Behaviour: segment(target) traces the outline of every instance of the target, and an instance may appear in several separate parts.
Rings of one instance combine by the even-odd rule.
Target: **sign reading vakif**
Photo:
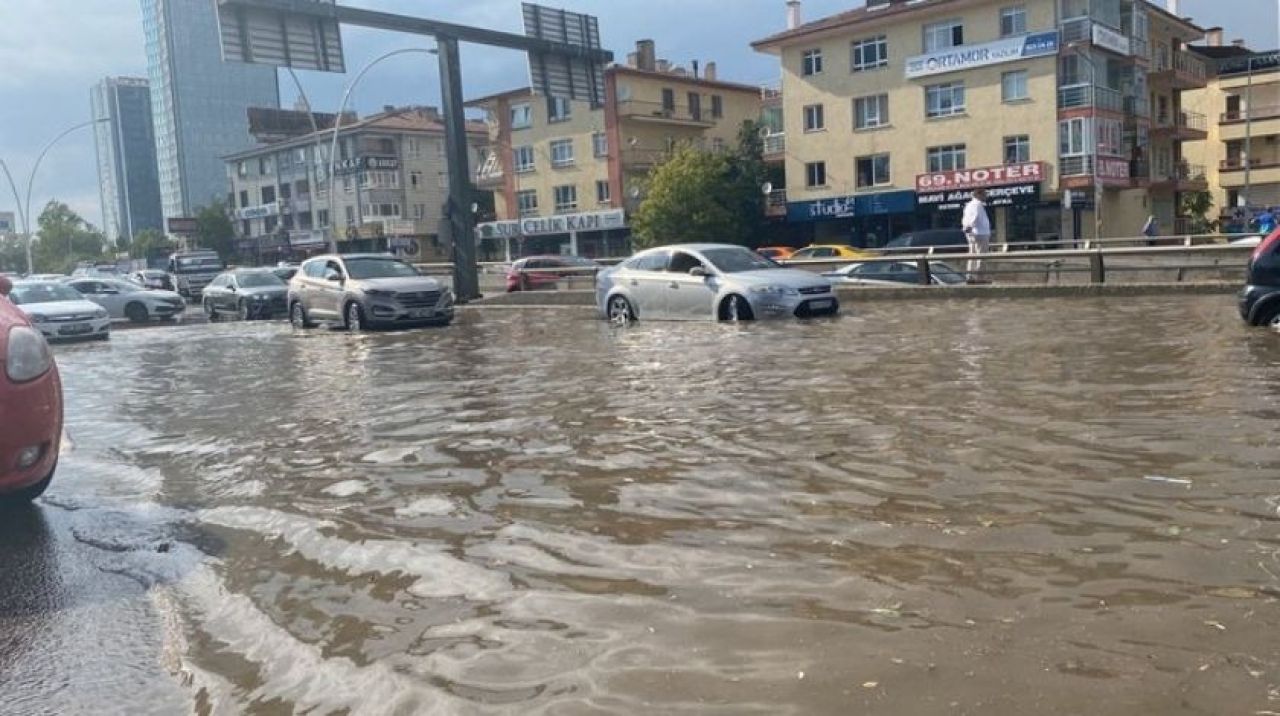
[[[965,70],[985,66],[1058,54],[1059,46],[1058,32],[1054,30],[1004,39],[982,44],[954,47],[906,59],[906,77],[910,79]]]
[[[480,238],[499,238],[556,234],[566,234],[572,232],[598,231],[625,228],[625,212],[621,209],[607,211],[524,218],[517,221],[500,221],[481,224],[477,228]]]

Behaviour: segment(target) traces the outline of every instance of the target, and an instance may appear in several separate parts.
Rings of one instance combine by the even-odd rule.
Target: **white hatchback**
[[[47,281],[22,281],[14,284],[8,299],[28,316],[34,326],[40,330],[47,340],[99,339],[104,340],[109,339],[111,319],[106,310],[83,297],[80,293],[61,282]]]

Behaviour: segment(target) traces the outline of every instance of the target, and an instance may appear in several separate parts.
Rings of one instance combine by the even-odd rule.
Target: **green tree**
[[[234,253],[234,226],[228,214],[226,206],[218,199],[210,204],[196,210],[197,230],[194,238],[196,246],[217,252],[223,261],[229,261]]]
[[[176,246],[159,230],[147,229],[138,233],[129,244],[129,253],[132,258],[139,259],[151,259],[171,253]]]
[[[38,219],[37,240],[33,249],[36,272],[69,273],[78,262],[102,260],[106,258],[107,242],[103,234],[63,203],[52,199],[45,207]]]
[[[1182,215],[1190,219],[1189,234],[1206,234],[1215,232],[1218,222],[1207,218],[1214,207],[1212,195],[1207,191],[1183,193],[1180,207]]]
[[[634,242],[639,248],[686,242],[714,242],[755,246],[763,224],[763,206],[761,188],[765,175],[760,134],[755,124],[748,122],[740,130],[738,147],[728,152],[703,151],[686,145],[678,148],[669,159],[653,170],[644,184],[645,197],[633,220]]]

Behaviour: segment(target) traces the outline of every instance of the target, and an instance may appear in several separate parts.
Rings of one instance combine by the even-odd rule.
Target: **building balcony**
[[[1121,114],[1124,112],[1124,98],[1120,92],[1109,88],[1088,84],[1078,84],[1062,87],[1059,91],[1059,110],[1086,109],[1093,109]]]
[[[670,155],[669,151],[661,149],[652,149],[636,147],[627,147],[621,151],[621,159],[624,169],[647,171],[666,161]]]
[[[766,195],[765,206],[765,216],[771,218],[785,217],[787,214],[787,195],[785,190],[775,190]]]
[[[1172,167],[1158,167],[1153,169],[1149,184],[1153,190],[1169,190],[1178,192],[1195,191],[1203,191],[1208,189],[1208,181],[1204,166],[1183,163]]]
[[[1059,172],[1063,187],[1072,189],[1092,185],[1095,178],[1105,185],[1121,187],[1130,186],[1135,179],[1145,180],[1145,176],[1140,176],[1136,173],[1144,170],[1141,162],[1133,162],[1127,159],[1105,155],[1099,156],[1086,154],[1060,157]]]
[[[1146,57],[1147,43],[1136,39],[1108,23],[1098,21],[1088,16],[1071,18],[1063,21],[1060,26],[1061,46],[1066,47],[1076,43],[1081,44],[1085,43],[1102,50],[1125,57]]]
[[[1220,162],[1219,167],[1220,171],[1218,183],[1224,188],[1239,188],[1249,184],[1254,185],[1280,183],[1280,156],[1267,156],[1256,159],[1251,162],[1247,162],[1242,158],[1229,158]],[[1247,163],[1249,171],[1245,173]]]
[[[761,86],[760,90],[761,94],[762,107],[781,107],[783,103],[783,97],[780,82]]]
[[[1132,96],[1123,97],[1123,105],[1126,118],[1136,120],[1138,119],[1145,120],[1151,117],[1150,102],[1146,97]]]
[[[1244,109],[1222,113],[1219,120],[1221,124],[1244,123],[1246,122],[1280,118],[1280,105],[1258,106],[1251,109]]]
[[[1167,84],[1177,90],[1186,90],[1207,87],[1209,74],[1208,65],[1199,57],[1185,50],[1170,51],[1167,46],[1159,46],[1151,52],[1148,80],[1149,84]]]
[[[712,127],[717,119],[712,117],[708,107],[696,108],[635,100],[618,102],[618,112],[620,117],[638,122],[697,127]]]
[[[780,162],[784,160],[785,156],[785,133],[779,132],[767,134],[763,137],[763,157],[765,161],[772,162]]]
[[[1178,113],[1167,112],[1155,117],[1151,131],[1152,137],[1161,137],[1168,138],[1178,141],[1194,141],[1208,139],[1208,122],[1206,116],[1200,113],[1189,111],[1183,111]]]

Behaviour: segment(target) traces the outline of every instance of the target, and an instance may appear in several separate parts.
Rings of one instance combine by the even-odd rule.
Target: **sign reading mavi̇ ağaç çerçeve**
[[[964,70],[989,65],[1057,54],[1059,47],[1058,31],[1054,30],[1036,33],[975,45],[954,47],[906,59],[905,76],[909,79]]]
[[[1019,205],[1034,205],[1039,203],[1040,193],[1040,182],[995,187],[987,190],[986,207],[991,208]],[[917,194],[917,205],[923,208],[929,208],[940,211],[959,210],[973,197],[974,188]]]

